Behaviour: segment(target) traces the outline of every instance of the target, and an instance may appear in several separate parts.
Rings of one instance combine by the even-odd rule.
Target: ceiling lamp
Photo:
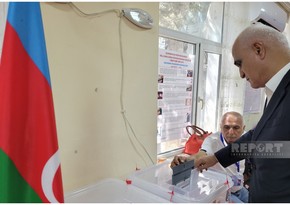
[[[142,28],[149,29],[151,29],[153,26],[153,20],[149,13],[141,9],[135,8],[124,8],[126,9],[122,9],[123,14],[129,21],[138,26]]]

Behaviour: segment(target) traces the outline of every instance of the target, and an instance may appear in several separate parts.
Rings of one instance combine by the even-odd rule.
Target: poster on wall
[[[192,103],[193,75],[194,61],[194,55],[167,50],[163,49],[159,49],[159,58],[158,81],[158,91],[157,95],[158,103],[158,112],[157,110],[158,117],[157,124],[158,128],[157,133],[157,141],[160,142],[171,140],[184,138],[188,138],[188,135],[184,128],[191,123]]]

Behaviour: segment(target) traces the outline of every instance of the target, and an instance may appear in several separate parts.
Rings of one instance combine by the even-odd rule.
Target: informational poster
[[[185,127],[191,123],[192,105],[193,74],[194,62],[194,55],[190,55],[185,53],[180,53],[168,50],[160,49],[159,52],[159,64],[158,91],[157,95],[158,101],[158,141],[160,142],[188,137]]]

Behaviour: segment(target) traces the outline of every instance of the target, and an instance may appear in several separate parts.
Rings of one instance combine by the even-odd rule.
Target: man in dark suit
[[[240,76],[250,82],[252,88],[258,88],[265,87],[268,104],[261,118],[256,127],[245,134],[234,144],[232,144],[220,150],[213,155],[204,157],[196,160],[195,165],[200,171],[214,165],[218,162],[225,167],[226,167],[246,157],[238,154],[233,154],[233,148],[244,144],[269,142],[290,142],[290,49],[286,38],[283,34],[268,26],[258,23],[247,27],[237,38],[234,43],[232,50],[235,65],[239,68]],[[259,154],[260,149],[254,149],[250,159],[252,167],[252,172],[249,193],[249,202],[290,202],[290,158],[262,156],[256,158],[255,154]]]

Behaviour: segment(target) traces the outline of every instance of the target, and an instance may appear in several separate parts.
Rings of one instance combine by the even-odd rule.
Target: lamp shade
[[[153,20],[149,13],[141,9],[135,8],[126,8],[122,10],[124,15],[129,21],[138,26],[142,28],[149,29],[151,29],[153,26]]]

